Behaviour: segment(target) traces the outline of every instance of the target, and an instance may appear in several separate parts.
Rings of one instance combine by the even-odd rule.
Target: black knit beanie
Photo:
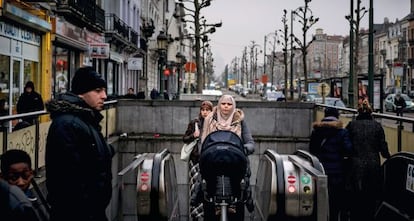
[[[326,107],[324,113],[325,111],[325,117],[333,116],[334,117],[338,118],[339,116],[339,111],[335,108],[330,107]]]
[[[77,70],[72,80],[71,91],[75,94],[81,94],[94,90],[98,88],[107,88],[107,84],[106,82],[99,73],[97,73],[93,67],[82,67]]]

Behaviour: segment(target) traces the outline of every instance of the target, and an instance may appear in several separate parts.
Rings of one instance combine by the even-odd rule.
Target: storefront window
[[[12,65],[13,71],[12,75],[13,77],[12,91],[11,93],[12,97],[12,101],[13,113],[17,113],[16,110],[16,105],[19,97],[23,90],[23,88],[21,89],[22,91],[19,90],[20,86],[20,81],[21,61],[19,60],[13,60],[13,64]]]
[[[108,66],[107,79],[107,94],[112,95],[114,95],[114,89],[113,85],[114,79],[113,68],[113,64],[112,62],[108,62]]]
[[[8,110],[9,96],[9,87],[10,61],[10,56],[0,55],[0,115],[8,115]]]
[[[35,88],[36,91],[39,92],[40,86],[40,80],[39,67],[38,62],[31,61],[27,60],[25,60],[24,63],[24,79],[23,83],[24,85],[29,81],[30,81],[34,82]],[[23,94],[23,91],[22,92]]]
[[[57,93],[63,93],[67,91],[68,89],[68,50],[64,48],[58,47],[56,47],[55,54],[55,66],[56,70],[55,74],[54,91]]]

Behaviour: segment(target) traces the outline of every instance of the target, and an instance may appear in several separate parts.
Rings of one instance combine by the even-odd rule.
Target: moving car
[[[344,102],[339,98],[331,97],[325,97],[325,102],[324,104],[327,105],[339,107],[341,107],[345,108],[346,106]],[[314,98],[314,102],[317,103],[319,103],[323,104],[323,101],[322,97],[317,97],[319,98]]]
[[[384,106],[386,111],[390,111],[395,112],[396,108],[395,104],[394,103],[395,95],[397,94],[389,94],[386,98],[384,102]],[[409,96],[405,94],[401,94],[401,97],[405,100],[406,104],[406,109],[405,107],[404,112],[410,112],[414,111],[414,104]]]

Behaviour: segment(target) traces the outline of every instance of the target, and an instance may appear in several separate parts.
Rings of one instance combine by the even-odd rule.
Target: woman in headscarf
[[[196,185],[200,184],[196,182],[199,178],[199,167],[198,163],[200,154],[198,143],[193,149],[190,155],[189,165],[188,163],[190,174],[189,172],[190,177],[190,193],[191,197],[190,206],[191,206],[190,210],[193,220],[198,220],[198,218],[203,211],[202,208],[202,203],[200,203],[201,199],[197,201],[197,197],[200,198],[203,196],[199,195],[198,197],[195,191],[191,191]],[[200,138],[202,132],[204,120],[212,110],[213,106],[212,102],[206,100],[201,103],[200,107],[200,111],[197,118],[190,121],[183,137],[183,142],[187,144],[191,143],[196,139]]]
[[[241,110],[236,108],[236,103],[234,99],[231,95],[223,95],[219,100],[217,106],[213,108],[213,110],[205,119],[201,140],[201,144],[207,136],[211,133],[215,131],[222,130],[226,130],[231,131],[235,133],[242,139],[247,155],[253,154],[254,150],[254,141],[252,137],[251,133],[247,125],[244,121],[244,112]]]
[[[241,139],[244,145],[244,150],[246,155],[251,155],[254,151],[254,141],[250,131],[244,119],[245,116],[243,111],[236,108],[236,103],[234,99],[231,95],[222,95],[219,100],[217,106],[214,107],[212,112],[206,117],[204,121],[203,132],[201,138],[201,143],[203,143],[206,137],[211,133],[215,131],[222,130],[232,131],[238,135]],[[251,189],[249,184],[249,180],[251,175],[249,161],[247,161],[246,183],[248,184],[248,188],[246,190],[247,197],[246,206],[249,212],[252,212],[254,208],[253,202],[251,198]]]

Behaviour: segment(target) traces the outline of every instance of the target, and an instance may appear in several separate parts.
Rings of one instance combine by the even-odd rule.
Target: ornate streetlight
[[[274,69],[274,65],[276,45],[278,43],[278,39],[277,31],[269,33],[268,34],[264,36],[264,50],[263,48],[264,54],[263,52],[264,58],[263,56],[264,62],[263,73],[267,75],[266,70],[267,64],[266,57],[268,56],[266,53],[267,48],[267,44],[268,42],[271,43],[272,48],[271,57],[271,70],[270,79],[271,85],[274,85]],[[268,41],[267,38],[269,36],[273,36],[273,41]]]
[[[166,64],[167,55],[168,37],[163,31],[160,31],[159,35],[157,37],[157,42],[159,58],[158,60],[159,70],[159,84],[160,82],[159,89],[159,95],[161,99],[163,98],[164,86],[164,78],[163,71],[164,67]]]

